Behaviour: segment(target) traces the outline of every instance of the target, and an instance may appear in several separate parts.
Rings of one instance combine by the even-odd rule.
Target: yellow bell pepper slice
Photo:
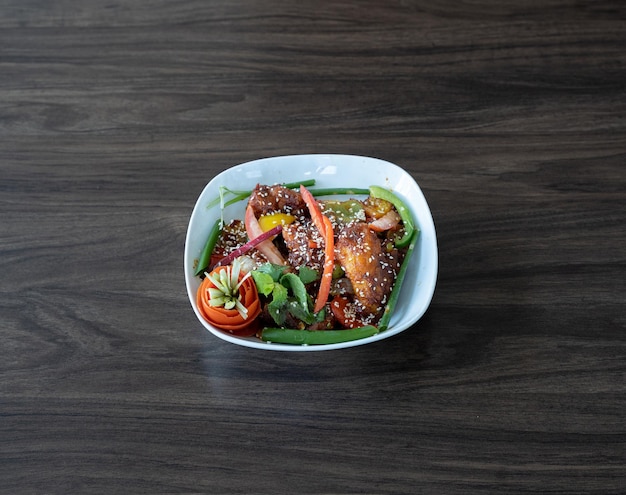
[[[278,225],[287,225],[291,223],[295,220],[294,216],[284,213],[271,213],[273,214],[264,215],[259,218],[258,222],[262,230],[265,232],[270,230]]]

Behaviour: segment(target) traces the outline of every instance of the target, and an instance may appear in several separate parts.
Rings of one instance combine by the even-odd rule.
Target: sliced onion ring
[[[273,263],[278,264],[285,264],[280,254],[282,262],[272,261],[261,248],[261,245],[266,242],[272,243],[269,239],[282,231],[282,225],[280,224],[265,232],[263,232],[259,235],[228,254],[220,260],[214,265],[213,269],[220,266],[225,266],[231,264],[235,259],[256,247]]]

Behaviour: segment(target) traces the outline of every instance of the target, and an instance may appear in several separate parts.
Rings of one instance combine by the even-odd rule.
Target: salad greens
[[[266,263],[251,272],[259,293],[271,300],[268,305],[268,312],[277,325],[283,325],[287,319],[288,313],[307,324],[311,324],[322,320],[324,316],[323,310],[315,315],[312,310],[313,303],[304,285],[320,278],[316,271],[309,268],[300,271],[298,275],[287,271],[285,266]]]

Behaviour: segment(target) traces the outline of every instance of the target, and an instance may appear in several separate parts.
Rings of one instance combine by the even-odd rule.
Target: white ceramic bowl
[[[319,154],[285,156],[260,159],[232,167],[214,177],[200,194],[192,213],[187,231],[184,255],[184,269],[187,291],[193,309],[201,324],[210,332],[221,339],[239,345],[266,350],[295,351],[316,351],[338,349],[367,344],[393,336],[409,328],[421,318],[430,304],[435,288],[438,266],[438,257],[436,235],[433,220],[427,203],[418,185],[408,173],[397,165],[378,159],[360,156]],[[271,185],[277,183],[296,182],[315,178],[315,188],[341,187],[368,188],[371,184],[389,188],[402,198],[412,211],[420,234],[404,280],[399,299],[387,330],[370,337],[354,341],[324,345],[291,345],[264,342],[255,337],[238,337],[214,327],[202,318],[196,304],[196,293],[201,280],[194,275],[194,266],[201,253],[211,227],[220,215],[219,205],[209,208],[208,204],[219,196],[219,187],[224,186],[233,190],[252,190],[257,183]],[[225,208],[223,213],[225,222],[235,218],[243,219],[246,201],[241,201]]]

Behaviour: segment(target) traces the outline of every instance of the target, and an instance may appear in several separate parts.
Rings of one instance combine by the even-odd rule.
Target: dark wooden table
[[[626,489],[626,6],[622,1],[395,1],[334,2],[270,0],[66,2],[8,0],[0,1],[0,493],[442,493],[620,493]],[[401,165],[418,181],[430,205],[438,233],[440,268],[436,293],[426,316],[408,331],[377,344],[340,351],[304,353],[263,352],[226,343],[206,332],[193,314],[185,290],[182,265],[184,240],[191,210],[204,185],[221,170],[255,158],[300,153],[345,153],[379,157]]]

